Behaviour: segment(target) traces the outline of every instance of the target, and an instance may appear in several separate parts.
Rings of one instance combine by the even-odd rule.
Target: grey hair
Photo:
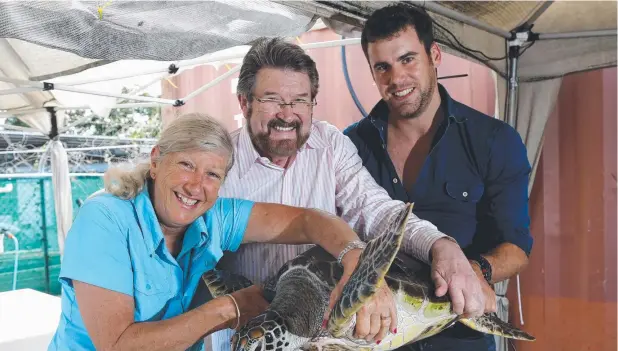
[[[159,149],[159,159],[170,153],[198,150],[223,154],[229,158],[225,171],[226,175],[233,165],[234,159],[234,150],[231,138],[225,127],[213,118],[203,114],[191,113],[179,117],[171,122],[164,128],[156,145]],[[143,188],[150,176],[150,158],[128,164],[123,164],[111,167],[104,173],[104,185],[106,191],[124,199],[134,198]]]
[[[251,99],[256,80],[256,75],[261,68],[271,68],[290,69],[294,71],[306,73],[309,77],[311,86],[311,98],[314,99],[317,95],[319,87],[319,75],[314,61],[300,46],[285,41],[281,38],[259,38],[252,46],[244,58],[240,71],[237,86],[237,94],[244,96],[251,101]]]

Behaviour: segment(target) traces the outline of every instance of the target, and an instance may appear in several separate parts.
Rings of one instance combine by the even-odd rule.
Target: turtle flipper
[[[494,313],[487,313],[480,317],[465,319],[461,319],[458,321],[475,330],[485,333],[501,336],[506,338],[530,341],[534,341],[536,338],[510,324],[504,322]]]
[[[207,272],[202,275],[202,279],[213,298],[216,298],[248,287],[254,284],[244,276],[221,270],[214,269]]]
[[[384,281],[383,279],[390,267],[401,245],[405,227],[408,217],[412,210],[413,204],[408,204],[391,225],[386,232],[370,241],[360,256],[358,265],[350,277],[332,311],[328,323],[328,329],[334,337],[341,337],[349,328],[352,319],[365,301],[371,297]]]

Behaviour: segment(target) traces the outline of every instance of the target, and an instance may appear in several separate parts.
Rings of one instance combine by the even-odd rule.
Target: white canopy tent
[[[239,61],[252,41],[261,36],[296,36],[308,30],[319,20],[348,39],[327,43],[309,44],[313,47],[357,44],[365,18],[375,9],[391,3],[386,1],[82,1],[0,1],[0,117],[16,116],[36,130],[53,139],[65,129],[63,111],[77,106],[62,106],[62,92],[84,92],[83,108],[90,108],[98,114],[109,113],[109,109],[160,104],[178,106],[237,71],[232,70],[182,99],[170,100],[137,96],[141,88],[123,96],[114,88],[97,85],[102,82],[146,77],[143,87],[201,64],[219,64]],[[410,1],[410,5],[424,7],[435,21],[435,37],[445,51],[485,65],[493,70],[497,76],[498,116],[517,128],[527,146],[529,159],[535,170],[539,159],[545,124],[553,108],[563,75],[616,65],[616,1],[511,1],[489,2]],[[54,174],[54,190],[60,242],[62,242],[72,218],[70,188],[62,143],[50,143]],[[129,74],[118,72],[119,65],[137,63],[140,67]],[[497,294],[504,295],[508,282],[497,287]],[[119,98],[132,100],[136,103],[116,105]],[[501,297],[503,316],[506,319],[507,301]]]

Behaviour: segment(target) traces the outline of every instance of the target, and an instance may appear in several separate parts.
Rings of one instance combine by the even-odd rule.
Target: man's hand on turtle
[[[493,289],[485,279],[481,270],[478,264],[470,261],[471,265],[479,280],[485,297],[486,298],[485,302],[485,306],[484,313],[492,313],[497,311],[497,301],[495,292]]]
[[[439,239],[433,245],[431,249],[432,259],[432,278],[436,287],[435,295],[439,297],[444,295],[448,292],[451,299],[453,312],[466,318],[481,316],[484,312],[486,301],[486,297],[481,284],[471,265],[457,244],[448,239]]]

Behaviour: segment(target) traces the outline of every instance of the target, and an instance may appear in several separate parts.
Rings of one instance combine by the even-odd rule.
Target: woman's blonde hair
[[[230,136],[224,126],[210,116],[196,113],[190,113],[174,119],[162,132],[156,145],[159,149],[159,159],[170,153],[198,150],[226,155],[228,159],[225,174],[232,168],[234,157],[234,150]],[[134,198],[143,188],[150,175],[150,158],[129,164],[123,164],[111,167],[104,174],[105,191],[124,199]]]

